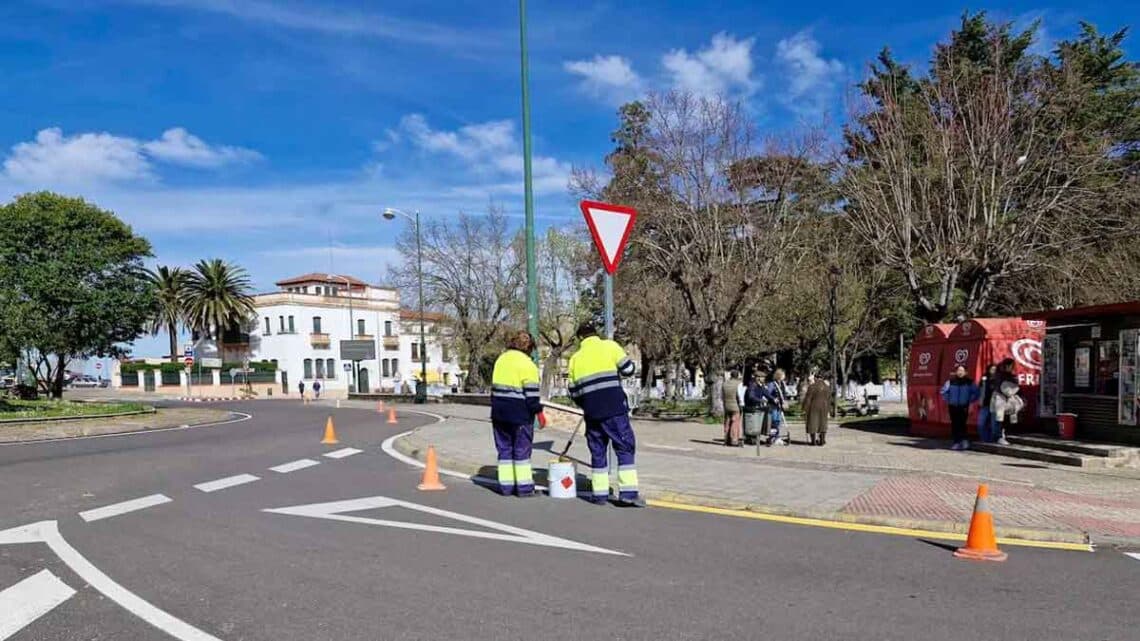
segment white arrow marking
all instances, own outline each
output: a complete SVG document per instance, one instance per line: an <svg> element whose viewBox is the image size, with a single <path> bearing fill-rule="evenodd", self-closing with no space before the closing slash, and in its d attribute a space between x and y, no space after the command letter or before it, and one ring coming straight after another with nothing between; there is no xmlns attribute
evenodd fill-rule
<svg viewBox="0 0 1140 641"><path fill-rule="evenodd" d="M1125 553L1125 555L1130 557L1135 560L1140 561L1140 553Z"/></svg>
<svg viewBox="0 0 1140 641"><path fill-rule="evenodd" d="M0 532L0 544L44 543L86 583L120 606L148 623L180 641L220 641L219 639L198 629L163 611L121 586L88 561L63 538L58 529L57 521L43 521Z"/></svg>
<svg viewBox="0 0 1140 641"><path fill-rule="evenodd" d="M414 530L512 542L623 556L630 556L621 552L588 545L569 540L458 513L381 496L262 510L266 512ZM491 529L497 532L493 532L345 515L344 513L383 508L387 507L402 507Z"/></svg>
<svg viewBox="0 0 1140 641"><path fill-rule="evenodd" d="M75 590L64 583L48 570L43 570L38 573L21 581L15 585L0 592L0 641L5 640L53 609L75 594Z"/></svg>

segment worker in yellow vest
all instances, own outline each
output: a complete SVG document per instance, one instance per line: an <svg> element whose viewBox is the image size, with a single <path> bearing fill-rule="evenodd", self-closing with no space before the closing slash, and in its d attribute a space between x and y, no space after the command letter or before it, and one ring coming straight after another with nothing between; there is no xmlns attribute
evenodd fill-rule
<svg viewBox="0 0 1140 641"><path fill-rule="evenodd" d="M491 415L494 439L498 457L497 464L499 491L505 496L516 494L521 497L534 496L534 485L531 458L535 417L539 417L540 427L545 425L540 396L539 372L530 355L536 347L533 338L525 331L520 331L509 337L507 350L499 356L494 365L491 395Z"/></svg>
<svg viewBox="0 0 1140 641"><path fill-rule="evenodd" d="M593 323L587 322L578 327L577 335L581 345L569 362L569 395L583 410L586 428L586 437L591 456L592 502L605 505L610 495L607 455L611 443L618 461L618 490L617 505L625 507L644 507L645 503L640 499L635 461L635 438L629 419L628 402L620 379L635 374L635 366L617 342L600 338Z"/></svg>

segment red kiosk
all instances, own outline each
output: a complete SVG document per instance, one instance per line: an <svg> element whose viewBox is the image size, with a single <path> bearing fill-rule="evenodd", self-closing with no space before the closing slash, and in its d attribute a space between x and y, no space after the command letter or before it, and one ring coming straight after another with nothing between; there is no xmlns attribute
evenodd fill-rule
<svg viewBox="0 0 1140 641"><path fill-rule="evenodd" d="M912 432L923 436L948 437L950 428L948 412L939 392L943 383L949 379L958 365L963 365L972 379L980 382L987 366L1011 357L1021 386L1021 396L1027 403L1019 417L1018 430L1037 426L1037 408L1042 362L1042 343L1045 332L1044 322L1014 318L985 318L965 321L953 327L940 342L940 357L933 355L939 348L935 330L927 341L924 335L929 327L921 331L912 349L908 397ZM976 427L978 404L971 408L968 424L973 432ZM927 359L927 366L922 368L922 359ZM931 368L937 374L931 377Z"/></svg>

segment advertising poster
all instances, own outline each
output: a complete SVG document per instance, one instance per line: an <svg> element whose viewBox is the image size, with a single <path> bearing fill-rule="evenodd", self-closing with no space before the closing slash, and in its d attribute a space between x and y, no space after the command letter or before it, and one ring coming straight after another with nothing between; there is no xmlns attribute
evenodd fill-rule
<svg viewBox="0 0 1140 641"><path fill-rule="evenodd" d="M1137 426L1140 412L1140 369L1140 330L1132 330L1120 331L1119 403L1119 421L1122 425Z"/></svg>
<svg viewBox="0 0 1140 641"><path fill-rule="evenodd" d="M1047 335L1043 341L1043 363L1040 393L1039 416L1043 417L1052 418L1056 416L1060 409L1061 377L1061 337L1056 334Z"/></svg>
<svg viewBox="0 0 1140 641"><path fill-rule="evenodd" d="M1074 353L1074 378L1073 383L1076 388L1086 388L1090 387L1090 373L1091 351L1091 347L1077 347Z"/></svg>

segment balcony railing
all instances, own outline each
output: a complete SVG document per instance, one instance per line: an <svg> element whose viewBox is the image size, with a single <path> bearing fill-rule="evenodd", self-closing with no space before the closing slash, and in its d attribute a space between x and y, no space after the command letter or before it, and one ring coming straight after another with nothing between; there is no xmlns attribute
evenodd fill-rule
<svg viewBox="0 0 1140 641"><path fill-rule="evenodd" d="M399 336L384 336L383 339L384 348L388 350L398 350L400 345Z"/></svg>
<svg viewBox="0 0 1140 641"><path fill-rule="evenodd" d="M315 348L329 348L331 341L329 334L321 333L314 333L316 332L310 334L310 339L311 345Z"/></svg>

